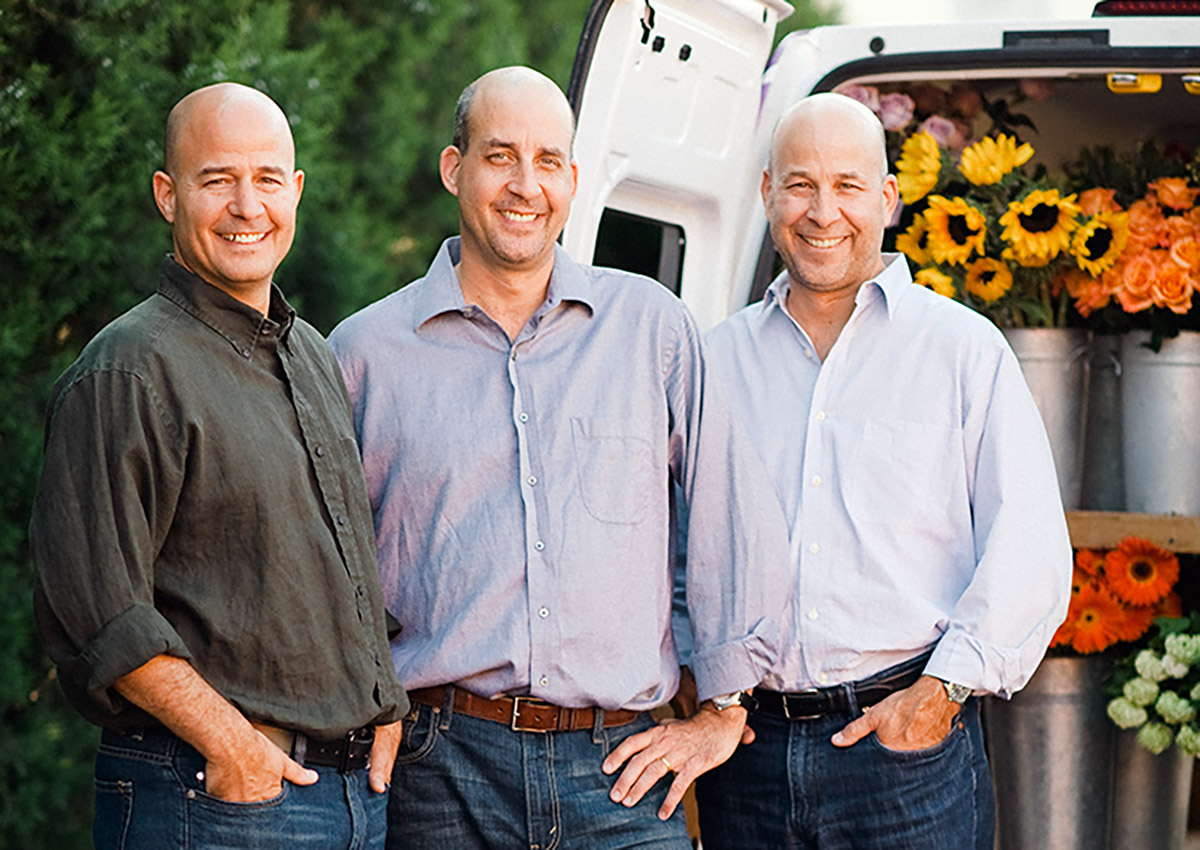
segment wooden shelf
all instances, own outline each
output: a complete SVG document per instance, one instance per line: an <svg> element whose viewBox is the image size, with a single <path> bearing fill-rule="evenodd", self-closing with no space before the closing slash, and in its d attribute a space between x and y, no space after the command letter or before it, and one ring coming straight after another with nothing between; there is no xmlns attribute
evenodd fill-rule
<svg viewBox="0 0 1200 850"><path fill-rule="evenodd" d="M1109 549L1114 548L1126 537L1132 535L1144 538L1175 553L1200 553L1200 516L1185 516L1092 511L1068 511L1066 515L1072 545L1078 548Z"/></svg>

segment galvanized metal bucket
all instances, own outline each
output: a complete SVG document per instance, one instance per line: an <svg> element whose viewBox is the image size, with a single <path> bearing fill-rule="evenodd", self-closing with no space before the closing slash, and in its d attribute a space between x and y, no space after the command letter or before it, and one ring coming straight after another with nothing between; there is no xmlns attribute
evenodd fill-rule
<svg viewBox="0 0 1200 850"><path fill-rule="evenodd" d="M1110 850L1183 850L1187 835L1187 823L1194 759L1173 746L1162 754L1155 755L1139 745L1133 731L1117 731L1115 737L1113 806Z"/></svg>
<svg viewBox="0 0 1200 850"><path fill-rule="evenodd" d="M1004 330L1040 412L1048 434L1064 506L1068 511L1081 507L1086 410L1089 374L1088 354L1088 332L1081 329L1055 328L1014 328Z"/></svg>
<svg viewBox="0 0 1200 850"><path fill-rule="evenodd" d="M1165 340L1159 353L1155 353L1143 345L1149 338L1149 332L1138 331L1126 335L1122 344L1122 376L1123 446L1126 509L1135 512L1200 515L1200 342L1200 332L1182 332L1178 338Z"/></svg>
<svg viewBox="0 0 1200 850"><path fill-rule="evenodd" d="M997 803L997 850L1103 850L1109 843L1112 759L1115 728L1106 715L1103 682L1111 668L1108 658L1051 658L1045 659L1026 687L1009 701L989 697L986 703L986 730Z"/></svg>
<svg viewBox="0 0 1200 850"><path fill-rule="evenodd" d="M1088 510L1121 511L1125 509L1121 389L1122 365L1120 359L1121 335L1094 335L1090 344L1090 371L1085 419L1086 429L1082 479L1081 507Z"/></svg>

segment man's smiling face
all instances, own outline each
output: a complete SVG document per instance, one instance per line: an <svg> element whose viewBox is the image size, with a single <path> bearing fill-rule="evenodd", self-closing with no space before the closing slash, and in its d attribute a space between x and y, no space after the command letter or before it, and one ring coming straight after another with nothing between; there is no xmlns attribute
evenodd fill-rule
<svg viewBox="0 0 1200 850"><path fill-rule="evenodd" d="M762 194L772 237L794 284L823 293L859 286L882 270L881 248L884 228L894 209L898 195L894 177L886 175L879 136L852 111L840 109L837 104L786 117L775 135L770 163L763 177Z"/></svg>
<svg viewBox="0 0 1200 850"><path fill-rule="evenodd" d="M155 196L163 215L172 225L176 261L201 278L234 296L269 285L276 269L286 255L294 238L296 212L303 185L303 173L294 170L294 149L285 118L267 101L234 92L228 97L209 96L190 112L182 125L168 164L169 173L155 174Z"/></svg>

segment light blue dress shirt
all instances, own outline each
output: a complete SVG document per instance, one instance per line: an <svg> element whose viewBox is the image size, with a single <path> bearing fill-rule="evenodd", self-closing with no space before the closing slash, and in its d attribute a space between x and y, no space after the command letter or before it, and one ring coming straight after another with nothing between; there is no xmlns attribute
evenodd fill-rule
<svg viewBox="0 0 1200 850"><path fill-rule="evenodd" d="M958 303L912 283L905 260L885 254L885 271L859 288L853 313L823 363L807 335L785 308L789 284L786 272L771 285L763 301L745 308L708 334L711 361L767 466L789 525L796 605L786 625L782 657L762 684L781 691L824 686L860 679L935 647L926 673L1005 697L1022 687L1034 671L1068 607L1072 556L1047 436L1017 362L1001 333L985 318Z"/></svg>
<svg viewBox="0 0 1200 850"><path fill-rule="evenodd" d="M655 281L627 273L577 265L558 247L545 300L514 341L480 307L465 304L455 271L460 248L457 237L444 243L426 276L347 319L330 336L350 392L375 522L382 588L388 608L405 628L391 648L399 679L408 689L454 683L482 696L529 694L563 706L644 709L662 704L676 692L679 662L669 627L673 576L670 481L678 481L692 511L688 555L689 606L696 646L692 661L702 699L756 685L776 661L778 633L790 584L786 525L766 472L726 404L713 390L697 327L683 304Z"/></svg>

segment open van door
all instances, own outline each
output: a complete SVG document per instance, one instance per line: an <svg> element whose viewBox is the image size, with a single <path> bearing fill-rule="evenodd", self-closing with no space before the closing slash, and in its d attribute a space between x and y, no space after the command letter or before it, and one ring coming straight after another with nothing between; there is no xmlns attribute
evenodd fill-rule
<svg viewBox="0 0 1200 850"><path fill-rule="evenodd" d="M579 187L562 241L575 260L635 270L656 278L683 298L705 330L731 311L727 286L714 286L712 281L733 278L744 250L759 254L762 244L736 246L741 220L759 203L757 189L762 162L754 142L766 66L777 22L793 10L784 0L596 0L589 11L567 94L579 120L574 152L579 168Z"/></svg>

